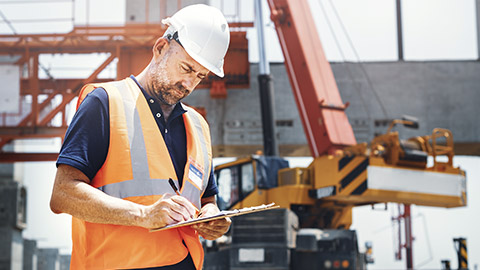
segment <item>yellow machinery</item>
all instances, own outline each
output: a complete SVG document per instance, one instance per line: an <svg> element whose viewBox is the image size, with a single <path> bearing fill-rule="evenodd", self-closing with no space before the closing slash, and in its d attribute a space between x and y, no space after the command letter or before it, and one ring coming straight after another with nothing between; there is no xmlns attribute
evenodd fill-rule
<svg viewBox="0 0 480 270"><path fill-rule="evenodd" d="M457 207L466 205L466 183L465 172L453 166L453 141L451 131L444 129L435 129L431 135L411 138L405 141L400 140L396 131L392 131L393 124L401 123L413 125L413 121L403 120L395 120L386 134L380 135L373 139L369 147L364 143L349 147L335 154L318 157L306 168L283 168L278 170L278 182L264 188L259 185L257 168L260 157L254 156L217 166L216 171L220 192L219 197L222 208L237 208L273 202L284 208L292 209L299 216L301 227L333 228L331 229L348 228L351 224L351 209L355 206L390 202L440 207ZM433 160L433 166L427 166L427 159L429 155Z"/></svg>
<svg viewBox="0 0 480 270"><path fill-rule="evenodd" d="M453 141L451 131L444 129L434 129L431 135L401 140L397 131L392 131L394 125L401 124L412 127L419 126L416 122L409 120L394 120L386 134L375 137L369 145L363 143L340 150L334 154L316 157L307 168L288 168L288 162L278 157L252 156L217 166L215 169L219 190L217 201L221 209L239 208L275 202L288 212L269 216L260 215L240 220L234 219L231 233L233 240L232 244L207 255L207 265L229 269L238 269L254 267L258 269L365 269L369 254L361 254L358 249L355 232L348 230L352 222L352 207L363 205L392 202L405 204L405 232L407 268L412 269L412 244L413 238L411 231L410 204L439 207L458 207L466 205L466 183L465 172L453 165ZM266 254L251 261L247 259L241 260L239 256L241 250L253 250L254 254ZM291 241L272 244L270 239L279 238L289 239L296 238L296 245ZM229 263L218 265L218 257L229 258ZM432 165L427 167L427 161L429 157L433 160ZM269 262L265 261L267 257L276 258ZM285 217L293 213L294 219ZM274 227L278 224L287 224L282 227ZM288 257L287 261L279 260Z"/></svg>

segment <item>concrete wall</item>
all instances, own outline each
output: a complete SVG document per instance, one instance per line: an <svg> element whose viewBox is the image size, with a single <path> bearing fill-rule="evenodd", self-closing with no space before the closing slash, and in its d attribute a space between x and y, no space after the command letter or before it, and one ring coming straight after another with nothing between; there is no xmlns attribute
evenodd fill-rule
<svg viewBox="0 0 480 270"><path fill-rule="evenodd" d="M70 265L71 257L70 255L60 255L60 259L59 257L60 263L60 270L68 270L70 269Z"/></svg>
<svg viewBox="0 0 480 270"><path fill-rule="evenodd" d="M59 262L60 257L58 249L54 248L44 248L42 249L38 249L38 260L37 269L40 270L60 270L60 260Z"/></svg>
<svg viewBox="0 0 480 270"><path fill-rule="evenodd" d="M410 136L429 133L436 127L448 128L453 131L457 142L480 142L480 125L477 116L480 111L478 104L480 100L480 62L473 61L469 62L406 62L355 64L350 63L334 64L332 66L343 100L351 102L352 106L347 112L350 120L364 119L372 124L372 120L396 117L406 114L418 117L420 122L420 130L405 133ZM370 128L369 137L371 138L377 130ZM380 103L386 108L387 115L383 114ZM371 85L366 79L366 73L370 79ZM374 91L378 94L378 99L375 98Z"/></svg>
<svg viewBox="0 0 480 270"><path fill-rule="evenodd" d="M37 270L38 257L37 256L37 241L35 240L24 239L23 260L23 270Z"/></svg>
<svg viewBox="0 0 480 270"><path fill-rule="evenodd" d="M480 61L441 61L437 62L400 62L356 63L332 63L332 68L344 103L350 101L350 106L347 110L347 115L359 142L370 141L375 134L386 132L389 120L406 114L418 117L420 124L420 130L409 130L402 127L398 129L404 138L414 136L430 134L435 127L442 127L452 130L458 151L464 154L473 154L480 155L480 119L478 121L480 96ZM247 155L263 149L259 98L257 78L258 68L257 64L251 64L251 89L229 89L227 99L211 99L208 91L198 90L184 100L187 104L207 108L207 119L211 126L212 140L215 156L230 156ZM277 127L277 134L281 155L309 155L306 139L285 68L283 64L272 64L271 69L274 80Z"/></svg>
<svg viewBox="0 0 480 270"><path fill-rule="evenodd" d="M0 183L3 182L10 182L14 180L14 167L15 167L14 163L0 163ZM11 151L13 150L13 146L11 145L7 145L5 146L4 147L4 151Z"/></svg>
<svg viewBox="0 0 480 270"><path fill-rule="evenodd" d="M60 255L58 248L37 248L37 240L32 240L24 239L23 245L24 247L23 268L16 268L14 269L33 270L68 270L70 267L70 255Z"/></svg>
<svg viewBox="0 0 480 270"><path fill-rule="evenodd" d="M23 259L23 240L21 231L22 227L18 226L17 220L17 216L19 204L18 197L19 187L18 183L11 181L0 181L0 269L22 269Z"/></svg>

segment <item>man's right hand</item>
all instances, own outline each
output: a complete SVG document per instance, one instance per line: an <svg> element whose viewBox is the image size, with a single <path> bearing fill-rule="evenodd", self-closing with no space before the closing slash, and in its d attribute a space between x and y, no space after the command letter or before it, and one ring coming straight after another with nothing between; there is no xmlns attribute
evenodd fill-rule
<svg viewBox="0 0 480 270"><path fill-rule="evenodd" d="M151 205L145 207L142 212L142 226L149 229L160 228L168 225L195 218L196 213L196 209L190 201L183 197L178 195L164 194L158 201Z"/></svg>
<svg viewBox="0 0 480 270"><path fill-rule="evenodd" d="M150 229L160 227L190 219L195 217L195 208L192 203L185 198L177 195L166 194L153 204L147 206L110 196L98 189L90 185L90 179L79 170L68 165L61 164L58 168L50 203L51 210L55 213L67 213L77 218L93 223L112 224L128 226L138 226Z"/></svg>

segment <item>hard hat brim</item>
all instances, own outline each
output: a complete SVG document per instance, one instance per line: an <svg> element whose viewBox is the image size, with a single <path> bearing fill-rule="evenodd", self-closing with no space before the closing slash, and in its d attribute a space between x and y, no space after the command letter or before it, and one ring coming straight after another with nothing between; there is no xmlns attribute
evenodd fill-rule
<svg viewBox="0 0 480 270"><path fill-rule="evenodd" d="M183 46L184 49L194 60L214 74L222 78L224 77L224 72L223 67L221 68L216 67L191 50L190 51L189 46ZM183 40L179 35L179 39L182 44L188 43L187 42L189 41Z"/></svg>

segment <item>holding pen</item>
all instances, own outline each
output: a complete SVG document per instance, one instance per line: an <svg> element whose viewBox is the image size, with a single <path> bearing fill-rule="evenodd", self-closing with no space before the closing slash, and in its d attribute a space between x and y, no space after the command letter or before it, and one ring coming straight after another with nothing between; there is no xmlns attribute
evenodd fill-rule
<svg viewBox="0 0 480 270"><path fill-rule="evenodd" d="M170 185L176 194L176 195L181 196L181 195L178 190L178 189L175 184L174 180L171 178L170 177L168 181ZM193 207L194 207L196 211L196 215L198 215L200 211L194 204Z"/></svg>
<svg viewBox="0 0 480 270"><path fill-rule="evenodd" d="M179 195L180 197L180 194L172 178L168 178L170 179L168 181L173 190L175 191L176 195Z"/></svg>

